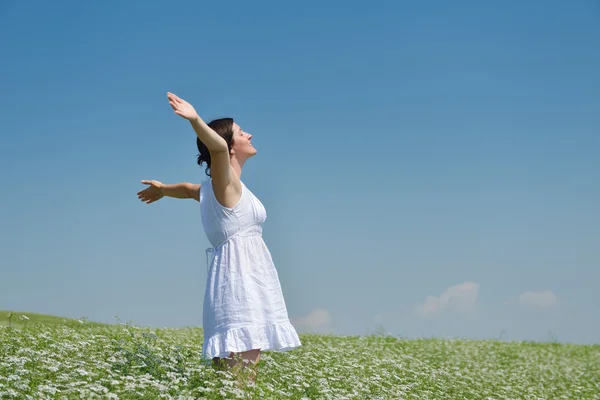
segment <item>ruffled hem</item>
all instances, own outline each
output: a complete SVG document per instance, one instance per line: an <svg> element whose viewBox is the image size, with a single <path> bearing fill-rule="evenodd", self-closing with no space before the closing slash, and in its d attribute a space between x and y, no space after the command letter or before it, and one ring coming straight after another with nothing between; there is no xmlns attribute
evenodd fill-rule
<svg viewBox="0 0 600 400"><path fill-rule="evenodd" d="M232 352L237 353L259 348L262 351L272 351L281 352L288 351L301 346L301 342L295 329L290 322L283 322L262 326L250 326L231 329L224 331L215 333L208 337L205 336L203 347L203 358L209 360L215 357L224 358L229 356Z"/></svg>

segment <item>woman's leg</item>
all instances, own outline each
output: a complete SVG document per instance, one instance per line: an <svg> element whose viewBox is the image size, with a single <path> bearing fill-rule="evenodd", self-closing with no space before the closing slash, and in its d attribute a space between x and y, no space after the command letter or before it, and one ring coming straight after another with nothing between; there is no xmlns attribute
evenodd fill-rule
<svg viewBox="0 0 600 400"><path fill-rule="evenodd" d="M238 353L231 353L227 359L227 363L230 368L235 371L240 370L247 368L251 369L249 376L250 380L254 382L256 381L257 369L258 362L260 361L260 349L255 349L247 351Z"/></svg>
<svg viewBox="0 0 600 400"><path fill-rule="evenodd" d="M230 367L234 367L240 363L242 363L244 367L249 366L250 362L256 364L260 361L260 349L254 349L248 351L237 353L231 353L227 359L228 364Z"/></svg>
<svg viewBox="0 0 600 400"><path fill-rule="evenodd" d="M213 366L219 370L223 370L227 367L226 358L214 357L212 360Z"/></svg>
<svg viewBox="0 0 600 400"><path fill-rule="evenodd" d="M223 358L215 357L212 359L213 365L222 370L228 367L231 370L235 373L246 368L251 368L250 376L250 380L256 382L257 366L260 359L260 348L238 353L230 353L229 357Z"/></svg>

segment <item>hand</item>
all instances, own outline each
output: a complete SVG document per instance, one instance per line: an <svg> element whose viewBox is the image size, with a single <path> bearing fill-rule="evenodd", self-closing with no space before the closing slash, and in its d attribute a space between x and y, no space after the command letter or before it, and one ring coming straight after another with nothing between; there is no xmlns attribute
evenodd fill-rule
<svg viewBox="0 0 600 400"><path fill-rule="evenodd" d="M169 103L173 109L175 113L188 120L191 120L198 117L197 113L193 106L184 100L172 93L168 92L167 94L169 101Z"/></svg>
<svg viewBox="0 0 600 400"><path fill-rule="evenodd" d="M161 199L164 195L164 190L163 185L161 182L154 180L142 180L140 183L150 185L149 187L137 193L139 199L147 204L154 202Z"/></svg>

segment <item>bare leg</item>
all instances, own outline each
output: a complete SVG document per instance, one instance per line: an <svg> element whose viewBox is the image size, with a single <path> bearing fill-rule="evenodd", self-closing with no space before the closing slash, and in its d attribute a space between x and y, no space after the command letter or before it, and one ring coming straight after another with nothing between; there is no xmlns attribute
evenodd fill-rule
<svg viewBox="0 0 600 400"><path fill-rule="evenodd" d="M230 356L232 359L227 361L229 365L234 370L239 368L240 370L248 368L251 370L249 377L251 381L256 382L257 367L260 359L260 349L255 349L235 354L231 352Z"/></svg>
<svg viewBox="0 0 600 400"><path fill-rule="evenodd" d="M214 367L219 370L224 370L224 368L226 365L225 360L226 360L225 358L215 357L212 359L213 365Z"/></svg>
<svg viewBox="0 0 600 400"><path fill-rule="evenodd" d="M257 365L260 359L260 348L238 353L230 353L229 357L225 358L219 358L217 357L213 358L213 364L221 369L226 367L239 377L239 372L248 368L250 369L249 379L254 382L256 382L257 369ZM241 384L242 383L239 379L237 383Z"/></svg>

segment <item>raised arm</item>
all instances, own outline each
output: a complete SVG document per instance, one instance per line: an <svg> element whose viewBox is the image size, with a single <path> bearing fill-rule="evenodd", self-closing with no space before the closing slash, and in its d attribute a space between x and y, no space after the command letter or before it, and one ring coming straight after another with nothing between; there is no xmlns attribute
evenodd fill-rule
<svg viewBox="0 0 600 400"><path fill-rule="evenodd" d="M182 199L192 198L199 202L200 184L194 184L185 182L174 184L164 184L155 180L143 180L140 182L151 186L137 193L139 199L147 204L150 204L160 199L165 196Z"/></svg>
<svg viewBox="0 0 600 400"><path fill-rule="evenodd" d="M231 168L229 150L226 141L205 123L200 117L192 105L170 92L167 95L171 106L176 114L188 120L191 124L197 136L206 146L210 153L211 157L211 177L217 193L224 194L233 190L236 192L241 192L241 186L239 183L239 178L235 180L233 168ZM231 183L234 183L235 188L231 187Z"/></svg>

